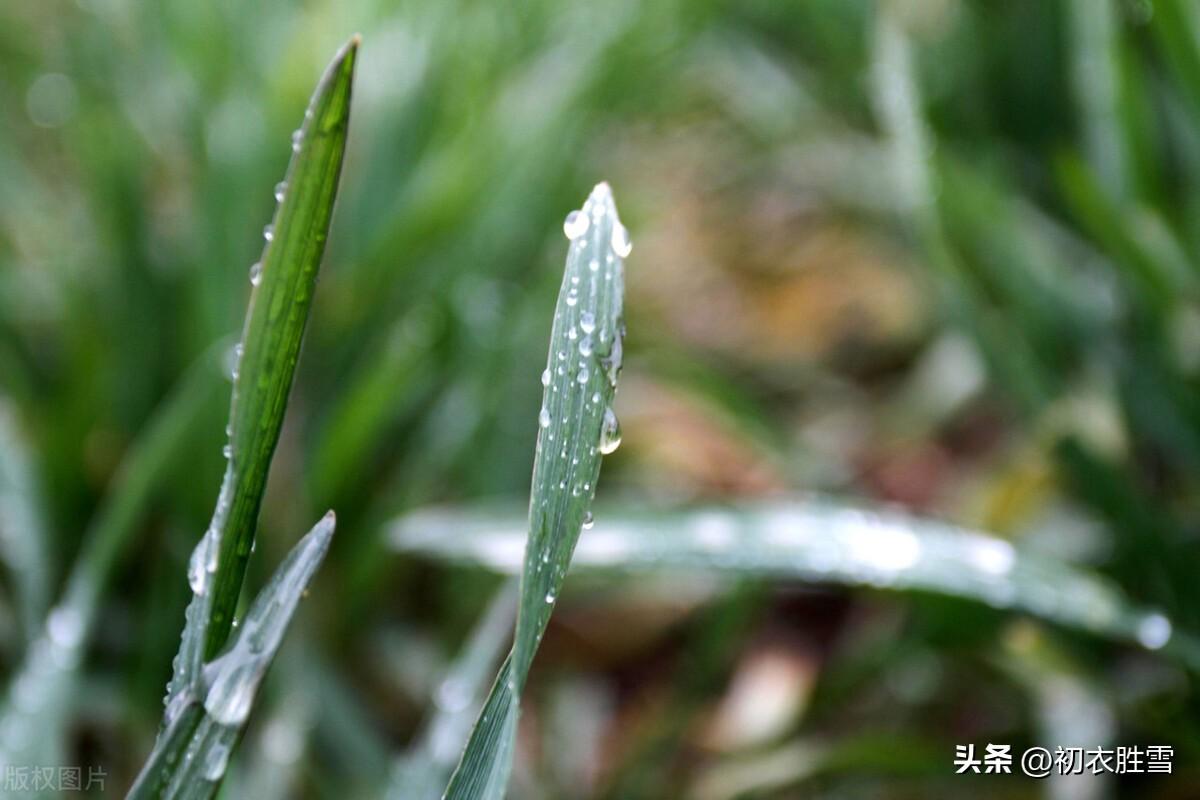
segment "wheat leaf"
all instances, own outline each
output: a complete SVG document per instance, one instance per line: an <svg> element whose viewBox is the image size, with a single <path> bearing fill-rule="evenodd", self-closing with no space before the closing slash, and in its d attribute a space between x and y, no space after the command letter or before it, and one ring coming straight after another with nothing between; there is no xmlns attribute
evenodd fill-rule
<svg viewBox="0 0 1200 800"><path fill-rule="evenodd" d="M541 379L545 389L538 417L538 432L514 645L495 682L444 796L457 800L503 797L511 770L521 690L560 591L581 528L591 522L590 509L603 457L620 443L620 431L612 407L622 360L623 334L623 261L631 249L627 231L620 222L609 186L601 182L580 209L569 214L563 226L570 246L554 317L547 364Z"/></svg>

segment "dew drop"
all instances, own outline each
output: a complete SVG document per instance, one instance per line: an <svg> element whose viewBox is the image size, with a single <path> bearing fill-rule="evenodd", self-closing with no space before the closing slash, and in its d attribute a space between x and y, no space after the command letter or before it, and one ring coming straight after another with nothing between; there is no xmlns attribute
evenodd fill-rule
<svg viewBox="0 0 1200 800"><path fill-rule="evenodd" d="M217 545L216 538L210 528L197 544L189 559L187 574L190 587L196 595L203 595L207 588L210 576L215 572L217 561Z"/></svg>
<svg viewBox="0 0 1200 800"><path fill-rule="evenodd" d="M463 679L451 677L443 681L436 692L435 701L439 707L446 711L453 712L461 711L470 705L472 695L470 686Z"/></svg>
<svg viewBox="0 0 1200 800"><path fill-rule="evenodd" d="M264 227L263 234L264 239L268 242L273 241L274 236L273 225L269 224Z"/></svg>
<svg viewBox="0 0 1200 800"><path fill-rule="evenodd" d="M1144 618L1137 627L1136 635L1140 643L1148 649L1153 650L1161 649L1172 637L1172 626L1169 620L1160 613L1151 613Z"/></svg>
<svg viewBox="0 0 1200 800"><path fill-rule="evenodd" d="M587 335L581 340L578 347L580 355L586 358L592 354L593 350L593 344L591 336Z"/></svg>
<svg viewBox="0 0 1200 800"><path fill-rule="evenodd" d="M304 138L303 130L298 129L292 133L291 138L292 148L293 152L299 152Z"/></svg>
<svg viewBox="0 0 1200 800"><path fill-rule="evenodd" d="M215 721L224 725L239 725L248 717L256 686L253 674L255 660L248 660L235 665L224 665L227 669L219 670L213 684L208 690L204 704L206 710Z"/></svg>
<svg viewBox="0 0 1200 800"><path fill-rule="evenodd" d="M593 528L594 524L594 518L592 512L589 510L585 512L582 522L582 528L585 530L589 530Z"/></svg>
<svg viewBox="0 0 1200 800"><path fill-rule="evenodd" d="M548 410L544 407L540 410L538 418L539 426L544 429L549 427L551 423L551 416Z"/></svg>
<svg viewBox="0 0 1200 800"><path fill-rule="evenodd" d="M232 445L227 443L223 446L222 451L224 457L228 460L232 458L233 452Z"/></svg>
<svg viewBox="0 0 1200 800"><path fill-rule="evenodd" d="M226 352L223 361L225 375L231 380L236 380L239 373L240 362L242 354L242 347L240 343L230 347Z"/></svg>
<svg viewBox="0 0 1200 800"><path fill-rule="evenodd" d="M599 271L599 259L593 258L589 263L589 267L590 271L595 272Z"/></svg>
<svg viewBox="0 0 1200 800"><path fill-rule="evenodd" d="M282 202L284 198L287 187L286 181L282 181L277 183L274 189L274 197L277 202Z"/></svg>
<svg viewBox="0 0 1200 800"><path fill-rule="evenodd" d="M600 435L599 450L601 454L610 454L618 448L621 442L621 432L618 418L611 408L606 408L603 416Z"/></svg>
<svg viewBox="0 0 1200 800"><path fill-rule="evenodd" d="M549 387L551 379L551 374L549 368L543 370L541 377L541 384L545 387Z"/></svg>
<svg viewBox="0 0 1200 800"><path fill-rule="evenodd" d="M576 305L578 301L578 295L575 289L572 289L568 294L566 298L566 302L569 307L572 307Z"/></svg>
<svg viewBox="0 0 1200 800"><path fill-rule="evenodd" d="M251 265L249 272L249 279L252 286L258 286L261 281L262 273L262 262L256 262Z"/></svg>
<svg viewBox="0 0 1200 800"><path fill-rule="evenodd" d="M73 647L81 641L83 632L83 619L76 610L67 605L62 605L54 610L47 619L47 631L52 642L61 647Z"/></svg>
<svg viewBox="0 0 1200 800"><path fill-rule="evenodd" d="M590 376L589 369L585 366L581 366L577 376L577 381L581 384L586 384Z"/></svg>
<svg viewBox="0 0 1200 800"><path fill-rule="evenodd" d="M588 230L590 223L588 216L577 210L572 210L566 217L563 226L564 233L569 240L573 241L583 235Z"/></svg>
<svg viewBox="0 0 1200 800"><path fill-rule="evenodd" d="M614 387L616 387L619 375L622 368L623 360L623 349L622 336L618 335L613 338L613 343L609 355L602 362L606 370L609 382Z"/></svg>
<svg viewBox="0 0 1200 800"><path fill-rule="evenodd" d="M580 320L580 327L584 334L591 334L595 329L595 318L594 313L588 310L581 311Z"/></svg>
<svg viewBox="0 0 1200 800"><path fill-rule="evenodd" d="M204 778L209 781L217 781L224 775L228 764L231 749L228 745L218 742L206 754L202 765Z"/></svg>
<svg viewBox="0 0 1200 800"><path fill-rule="evenodd" d="M556 598L553 592L548 592L545 597L545 602L548 604L552 604L555 602Z"/></svg>
<svg viewBox="0 0 1200 800"><path fill-rule="evenodd" d="M627 229L618 221L614 223L611 236L611 245L614 252L620 257L624 258L630 254L632 247L632 243L629 237Z"/></svg>

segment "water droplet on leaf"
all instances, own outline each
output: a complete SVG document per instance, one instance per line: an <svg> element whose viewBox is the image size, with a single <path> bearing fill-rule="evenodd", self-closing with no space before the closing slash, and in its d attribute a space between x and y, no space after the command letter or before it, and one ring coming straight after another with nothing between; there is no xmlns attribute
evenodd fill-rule
<svg viewBox="0 0 1200 800"><path fill-rule="evenodd" d="M611 408L606 408L602 420L599 444L599 452L606 455L613 452L619 447L622 437L618 418Z"/></svg>
<svg viewBox="0 0 1200 800"><path fill-rule="evenodd" d="M569 240L573 241L583 235L588 229L590 224L589 217L577 210L573 210L566 217L563 226L564 233Z"/></svg>
<svg viewBox="0 0 1200 800"><path fill-rule="evenodd" d="M612 248L617 255L622 258L626 257L630 254L632 247L632 243L628 235L627 229L618 221L614 223L611 238L611 244Z"/></svg>

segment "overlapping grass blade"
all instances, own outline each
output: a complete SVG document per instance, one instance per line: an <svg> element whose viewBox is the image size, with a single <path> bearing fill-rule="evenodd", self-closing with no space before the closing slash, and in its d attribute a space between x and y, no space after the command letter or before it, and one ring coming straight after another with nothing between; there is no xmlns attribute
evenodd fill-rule
<svg viewBox="0 0 1200 800"><path fill-rule="evenodd" d="M233 750L248 719L256 692L282 641L283 635L304 593L327 551L335 529L335 517L331 511L296 545L252 604L229 650L204 666L205 693L202 699L189 693L179 695L178 706L169 716L171 720L129 794L130 799L169 798L177 800L197 800L213 796L224 776Z"/></svg>
<svg viewBox="0 0 1200 800"><path fill-rule="evenodd" d="M515 578L498 590L485 613L468 638L461 653L450 667L438 688L434 699L435 713L425 724L416 745L399 759L394 767L387 796L399 800L438 800L464 746L493 669L510 638L518 594L518 586Z"/></svg>
<svg viewBox="0 0 1200 800"><path fill-rule="evenodd" d="M819 499L734 508L709 508L666 514L603 514L596 527L581 538L572 563L575 568L621 574L658 570L687 570L937 593L1031 614L1064 626L1157 649L1167 646L1187 662L1200 667L1193 642L1174 631L1165 615L1130 604L1115 586L1074 566L1020 550L999 538L891 510L865 510ZM512 574L521 568L523 530L518 515L483 511L428 510L407 515L393 524L393 546Z"/></svg>
<svg viewBox="0 0 1200 800"><path fill-rule="evenodd" d="M50 594L47 531L42 513L42 507L30 453L19 427L15 408L0 395L0 558L7 566L15 591L14 599L25 637L30 640L35 636L44 617Z"/></svg>
<svg viewBox="0 0 1200 800"><path fill-rule="evenodd" d="M37 629L39 634L13 677L0 717L0 763L23 765L58 763L67 698L74 684L75 671L92 634L102 595L116 562L128 546L147 505L162 481L171 474L170 465L180 456L188 434L225 383L220 374L220 360L215 351L204 357L170 394L123 461L107 499L84 536L82 548L69 575L63 597Z"/></svg>
<svg viewBox="0 0 1200 800"><path fill-rule="evenodd" d="M355 37L339 52L321 80L308 106L302 127L293 135L293 156L284 182L275 189L279 203L273 222L264 232L267 242L261 262L251 268L252 287L242 340L237 347L226 456L228 463L210 526L198 545L188 573L193 593L168 695L168 708L177 707L182 692L199 692L202 665L221 649L228 637L254 538L259 510L273 453L279 436L335 202L348 129L352 83L359 39Z"/></svg>
<svg viewBox="0 0 1200 800"><path fill-rule="evenodd" d="M619 220L609 185L600 183L580 209L569 214L563 226L570 245L554 318L547 364L542 379L544 390L535 458L514 645L495 682L444 796L457 799L503 797L511 770L520 693L561 588L581 528L591 520L590 510L603 455L614 450L621 438L612 405L622 362L623 318L623 260L631 248L627 231Z"/></svg>

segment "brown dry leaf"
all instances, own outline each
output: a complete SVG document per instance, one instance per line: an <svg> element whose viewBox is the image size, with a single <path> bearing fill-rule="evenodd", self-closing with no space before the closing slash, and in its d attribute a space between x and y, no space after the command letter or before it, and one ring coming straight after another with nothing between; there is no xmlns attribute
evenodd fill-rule
<svg viewBox="0 0 1200 800"><path fill-rule="evenodd" d="M783 491L789 483L763 451L717 411L684 390L659 382L645 374L633 373L624 375L620 403L625 445L621 456L637 459L635 469L643 472L646 485L657 485L679 492L704 496L758 496ZM669 487L662 486L665 479L672 482Z"/></svg>
<svg viewBox="0 0 1200 800"><path fill-rule="evenodd" d="M721 144L702 140L663 153L652 144L641 143L636 151L644 168L632 173L631 182L654 197L654 207L665 210L653 218L653 226L637 231L638 260L655 268L629 271L628 288L631 307L662 322L678 339L694 347L728 353L745 362L828 359L848 344L868 348L892 348L897 341L908 341L921 327L925 311L922 298L898 256L867 236L864 230L810 205L795 193L767 188L745 199L732 190L714 186L715 175L707 168Z"/></svg>

